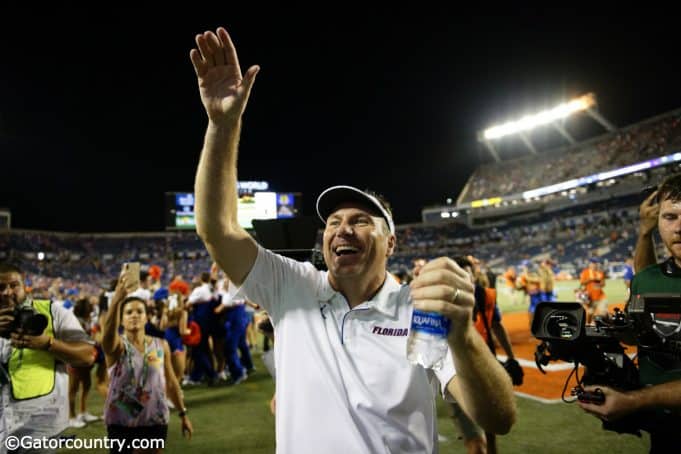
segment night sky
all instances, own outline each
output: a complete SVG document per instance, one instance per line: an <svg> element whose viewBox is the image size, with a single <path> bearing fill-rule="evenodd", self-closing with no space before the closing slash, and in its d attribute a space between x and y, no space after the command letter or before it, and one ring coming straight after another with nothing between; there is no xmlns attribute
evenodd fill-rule
<svg viewBox="0 0 681 454"><path fill-rule="evenodd" d="M599 110L619 127L681 106L681 53L674 15L662 11L625 18L543 10L491 17L441 11L339 11L288 9L266 10L265 3L249 12L237 13L224 6L202 12L189 12L178 9L86 11L72 6L49 10L3 11L0 20L0 148L1 152L0 207L11 208L13 227L67 231L158 231L164 228L164 191L192 191L206 121L189 56L195 34L224 24L236 45L244 72L253 63L261 66L246 113L240 150L239 179L268 181L274 191L300 191L304 197L303 214L312 214L315 196L328 185L349 184L382 192L393 205L396 223L419 222L421 207L456 197L480 160L476 131L590 91L596 93ZM575 136L592 134L575 123Z"/></svg>

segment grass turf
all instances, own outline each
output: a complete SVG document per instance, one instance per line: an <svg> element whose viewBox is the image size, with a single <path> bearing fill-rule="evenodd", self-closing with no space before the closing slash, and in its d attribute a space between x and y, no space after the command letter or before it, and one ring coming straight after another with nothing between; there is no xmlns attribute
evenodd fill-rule
<svg viewBox="0 0 681 454"><path fill-rule="evenodd" d="M497 279L497 299L499 307L503 313L522 311L527 311L529 303L529 299L525 298L514 303L508 289L502 279ZM607 279L604 289L608 303L622 303L626 301L627 297L627 289L622 279ZM557 294L557 300L564 302L575 302L575 296L574 291L579 285L579 280L568 280L566 281L556 281L554 290Z"/></svg>
<svg viewBox="0 0 681 454"><path fill-rule="evenodd" d="M171 421L165 452L215 453L273 453L275 449L274 434L274 418L269 412L268 402L274 390L274 384L255 354L258 371L240 385L229 387L215 387L199 386L185 389L185 400L195 432L192 441L183 440L180 433L179 419L175 412L171 413ZM579 450L580 454L609 452L626 453L647 453L648 441L631 435L621 435L601 430L598 419L583 413L575 404L545 404L518 397L518 420L509 435L498 437L499 451L505 453L566 453ZM440 442L440 453L464 453L463 443L459 440L445 404L439 399L438 404L438 432L446 438ZM98 438L107 435L102 421L93 423L82 429L68 429L64 435L75 435L79 438ZM94 414L102 414L103 398L93 391L89 399L89 411Z"/></svg>
<svg viewBox="0 0 681 454"><path fill-rule="evenodd" d="M274 384L256 353L254 357L258 371L240 385L228 387L213 387L199 386L185 389L185 400L195 432L191 442L181 438L179 419L175 412L171 413L171 420L165 452L217 453L271 453L275 452L274 417L270 414L268 403L274 391ZM499 452L506 453L565 453L577 451L581 454L611 452L624 453L646 453L649 445L647 434L642 438L603 431L599 420L585 413L574 404L545 404L518 396L518 419L510 434L498 438ZM463 442L459 440L445 404L440 398L437 404L439 433L445 438L440 443L440 453L465 453ZM80 438L97 438L106 436L106 427L100 420L82 429L68 429L64 435L74 435ZM623 302L627 296L623 280L608 280L606 290L608 300L612 303ZM555 283L559 301L574 301L573 291L578 285L578 281L564 281ZM513 304L508 294L500 289L499 302L503 312L514 312L527 310L527 304ZM102 414L103 400L93 389L90 394L88 410L94 414Z"/></svg>

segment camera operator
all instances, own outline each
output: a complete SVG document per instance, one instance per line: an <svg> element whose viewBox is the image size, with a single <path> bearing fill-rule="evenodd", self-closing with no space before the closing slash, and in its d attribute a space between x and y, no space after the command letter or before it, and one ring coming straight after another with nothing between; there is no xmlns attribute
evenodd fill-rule
<svg viewBox="0 0 681 454"><path fill-rule="evenodd" d="M68 426L68 377L65 364L75 366L92 366L96 352L73 313L48 300L32 299L26 296L23 273L18 267L0 262L0 381L2 385L0 392L0 417L6 426L6 431L0 433L0 447L7 435L41 437L55 437Z"/></svg>
<svg viewBox="0 0 681 454"><path fill-rule="evenodd" d="M601 405L580 402L580 406L586 411L606 421L614 420L635 412L649 410L660 416L652 425L649 418L641 418L641 427L651 433L651 452L661 452L673 442L681 443L681 437L677 423L681 414L681 361L677 354L674 360L666 354L664 359L656 352L639 345L639 371L642 388L634 391L620 392L610 388L601 386L606 401ZM659 213L657 225L662 241L671 254L670 258L664 262L652 265L637 272L631 285L631 298L641 295L656 293L681 294L681 173L671 176L664 181L657 192L659 203ZM648 199L645 203L649 205L652 199ZM591 392L595 387L585 388Z"/></svg>

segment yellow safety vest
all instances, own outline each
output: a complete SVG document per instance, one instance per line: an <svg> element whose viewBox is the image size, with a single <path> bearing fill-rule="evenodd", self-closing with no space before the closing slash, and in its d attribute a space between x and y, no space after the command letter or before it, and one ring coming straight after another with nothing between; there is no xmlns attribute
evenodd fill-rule
<svg viewBox="0 0 681 454"><path fill-rule="evenodd" d="M9 363L9 371L12 395L15 400L23 400L35 398L50 394L54 390L56 373L56 358L48 351L25 348L21 349L13 348ZM46 316L48 320L47 328L42 334L54 336L53 320L51 312L51 300L32 300L33 307L40 313Z"/></svg>

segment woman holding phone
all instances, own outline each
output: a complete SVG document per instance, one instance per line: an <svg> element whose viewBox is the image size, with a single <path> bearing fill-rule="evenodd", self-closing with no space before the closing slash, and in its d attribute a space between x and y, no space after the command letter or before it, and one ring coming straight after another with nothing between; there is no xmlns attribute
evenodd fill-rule
<svg viewBox="0 0 681 454"><path fill-rule="evenodd" d="M135 296L126 297L129 279L124 269L115 290L104 325L102 343L110 378L110 383L105 405L104 419L109 438L126 439L125 446L131 446L132 439L166 439L169 419L169 411L166 398L168 396L179 411L182 433L191 437L193 431L171 363L169 347L164 340L145 335L144 328L147 318L147 306L145 301ZM151 452L160 452L161 448L156 450ZM122 333L118 334L120 325Z"/></svg>

